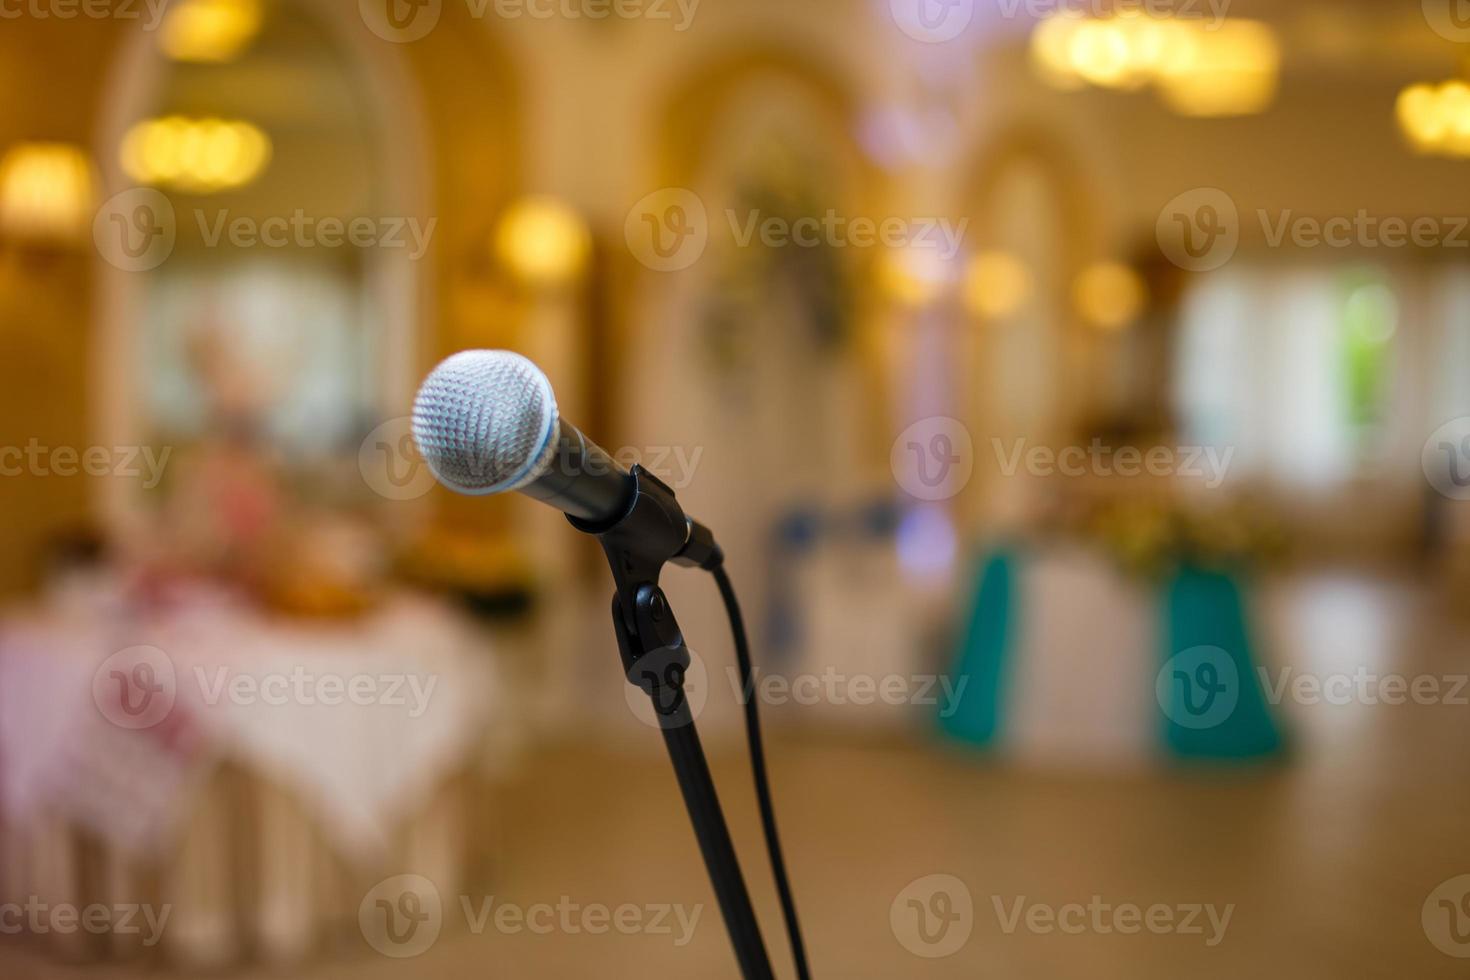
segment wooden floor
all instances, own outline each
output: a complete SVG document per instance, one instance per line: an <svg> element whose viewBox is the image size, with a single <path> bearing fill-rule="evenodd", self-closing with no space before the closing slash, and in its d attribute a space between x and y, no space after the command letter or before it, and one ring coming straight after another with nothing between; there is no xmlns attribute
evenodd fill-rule
<svg viewBox="0 0 1470 980"><path fill-rule="evenodd" d="M824 978L1233 978L1448 978L1470 976L1470 960L1452 958L1430 943L1421 915L1432 890L1470 867L1470 707L1455 705L1290 705L1296 748L1290 760L1274 767L1101 776L1022 773L933 745L778 738L770 750L782 824L815 975ZM537 778L518 785L507 799L496 902L703 907L687 946L665 935L470 932L457 903L446 896L446 927L437 944L416 959L393 960L362 949L300 974L260 970L258 976L326 978L735 977L732 958L657 740L645 755L582 745L543 751ZM1470 673L1470 629L1411 586L1336 576L1296 580L1272 591L1270 613L1291 641L1285 653L1301 670L1350 672L1359 663L1383 673L1449 675ZM1222 937L1199 915L1203 934L1121 934L1088 925L1077 934L1002 927L1019 906L1155 905L1233 907ZM889 918L896 899L917 880L938 873L960 879L973 901L973 932L952 956L925 959L904 947ZM716 759L717 774L781 975L791 977L743 760L733 753ZM7 949L0 974L14 979L109 976L98 968L65 968Z"/></svg>

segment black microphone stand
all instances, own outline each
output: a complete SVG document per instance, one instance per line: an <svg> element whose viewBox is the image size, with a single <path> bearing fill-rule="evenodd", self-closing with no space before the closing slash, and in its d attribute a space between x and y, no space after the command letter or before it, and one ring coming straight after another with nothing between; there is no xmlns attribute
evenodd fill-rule
<svg viewBox="0 0 1470 980"><path fill-rule="evenodd" d="M634 497L626 512L610 524L599 525L569 516L574 527L597 536L608 559L616 585L612 606L614 626L627 679L649 694L744 980L774 980L774 974L682 684L691 660L679 626L657 579L666 562L709 569L720 566L724 558L708 529L684 516L672 490L640 466L633 466Z"/></svg>

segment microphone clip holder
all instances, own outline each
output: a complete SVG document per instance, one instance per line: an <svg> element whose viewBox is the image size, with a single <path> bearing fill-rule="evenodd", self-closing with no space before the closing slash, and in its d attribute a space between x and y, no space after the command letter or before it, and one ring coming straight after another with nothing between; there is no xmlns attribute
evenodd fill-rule
<svg viewBox="0 0 1470 980"><path fill-rule="evenodd" d="M692 657L658 578L667 562L710 570L722 564L724 556L708 528L686 517L671 488L637 464L629 474L634 488L628 508L616 520L598 525L569 515L568 521L579 530L597 536L610 565L616 588L610 608L626 678L650 697L744 980L774 980L774 976L684 689Z"/></svg>

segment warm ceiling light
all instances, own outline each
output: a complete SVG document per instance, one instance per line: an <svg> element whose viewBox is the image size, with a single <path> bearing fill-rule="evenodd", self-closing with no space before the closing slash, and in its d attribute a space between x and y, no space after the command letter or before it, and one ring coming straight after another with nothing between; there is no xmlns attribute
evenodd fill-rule
<svg viewBox="0 0 1470 980"><path fill-rule="evenodd" d="M1081 13L1063 11L1045 19L1036 27L1031 39L1031 55L1036 69L1047 83L1059 89L1072 90L1084 87L1085 83L1074 68L1071 46L1077 28L1085 18Z"/></svg>
<svg viewBox="0 0 1470 980"><path fill-rule="evenodd" d="M979 253L970 262L966 270L964 285L964 302L966 309L974 315L988 320L999 320L1017 313L1030 297L1032 285L1030 273L1023 262L1010 253L999 251Z"/></svg>
<svg viewBox="0 0 1470 980"><path fill-rule="evenodd" d="M1183 115L1210 117L1245 115L1263 111L1274 99L1280 67L1280 51L1275 35L1267 25L1256 21L1226 20L1216 31L1202 33L1195 38L1188 56L1166 62L1159 73L1157 83L1164 102Z"/></svg>
<svg viewBox="0 0 1470 980"><path fill-rule="evenodd" d="M1127 33L1116 21L1089 19L1078 24L1067 48L1072 65L1083 79L1095 85L1106 87L1134 87L1135 73Z"/></svg>
<svg viewBox="0 0 1470 980"><path fill-rule="evenodd" d="M1146 289L1140 276L1128 266L1111 261L1091 265L1079 275L1074 285L1074 301L1078 312L1087 322L1109 330L1123 329L1133 323L1142 311L1146 297Z"/></svg>
<svg viewBox="0 0 1470 980"><path fill-rule="evenodd" d="M581 215L566 203L551 197L534 196L524 198L511 205L501 219L495 235L495 250L502 263L520 279L536 286L554 286L574 281L584 270L591 245L590 233Z"/></svg>
<svg viewBox="0 0 1470 980"><path fill-rule="evenodd" d="M220 63L232 60L258 33L262 18L259 0L176 0L169 10L161 31L160 44L167 55L176 60L190 62Z"/></svg>
<svg viewBox="0 0 1470 980"><path fill-rule="evenodd" d="M1130 11L1107 17L1089 17L1073 12L1058 13L1044 20L1032 34L1031 53L1034 66L1043 79L1056 88L1075 89L1088 85L1133 91L1152 83L1169 106L1182 114L1198 116L1238 115L1262 111L1274 97L1280 64L1280 49L1274 33L1264 23L1230 18L1210 26L1199 21Z"/></svg>
<svg viewBox="0 0 1470 980"><path fill-rule="evenodd" d="M258 128L247 122L212 118L194 119L178 115L139 122L126 134L121 149L121 163L126 173L139 183L167 186L194 193L207 193L241 187L257 178L271 158L270 139Z"/></svg>
<svg viewBox="0 0 1470 980"><path fill-rule="evenodd" d="M93 176L90 160L80 148L70 144L37 142L14 145L0 161L0 227L6 234L36 240L65 241L80 237L91 224L93 204Z"/></svg>
<svg viewBox="0 0 1470 980"><path fill-rule="evenodd" d="M1438 85L1418 84L1410 86L1401 92L1396 103L1396 115L1400 128L1415 149L1422 153L1461 157L1470 156L1470 86L1459 80L1450 80Z"/></svg>

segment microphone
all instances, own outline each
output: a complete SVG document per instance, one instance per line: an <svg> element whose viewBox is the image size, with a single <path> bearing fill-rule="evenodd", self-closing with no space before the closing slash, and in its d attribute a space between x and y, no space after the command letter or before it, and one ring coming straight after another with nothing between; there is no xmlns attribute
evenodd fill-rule
<svg viewBox="0 0 1470 980"><path fill-rule="evenodd" d="M413 438L436 478L450 489L471 496L517 491L544 502L593 527L611 525L627 514L633 503L636 483L630 473L574 426L561 419L549 379L532 361L514 352L499 350L468 350L453 355L441 363L422 384L415 400L412 421Z"/></svg>
<svg viewBox="0 0 1470 980"><path fill-rule="evenodd" d="M685 515L672 489L639 464L628 470L561 417L548 378L533 362L513 352L476 350L460 352L443 361L421 385L413 407L412 434L435 477L450 489L470 496L519 491L564 511L574 528L598 536L616 587L611 609L615 634L627 679L650 696L744 980L775 980L763 939L685 695L684 675L692 661L681 630L658 580L666 562L708 570L715 578L729 614L744 690L754 690L754 674L743 624L721 550L708 528ZM807 978L805 954L776 829L754 699L745 698L747 729L762 823L800 978Z"/></svg>

